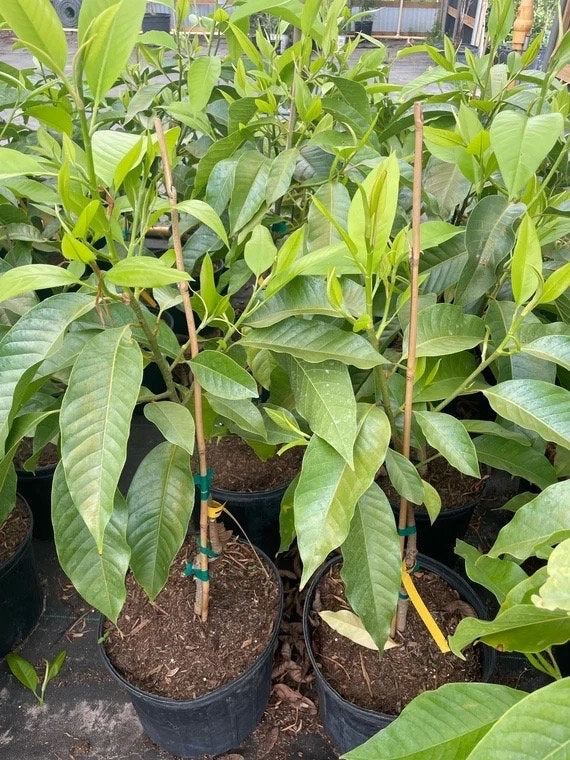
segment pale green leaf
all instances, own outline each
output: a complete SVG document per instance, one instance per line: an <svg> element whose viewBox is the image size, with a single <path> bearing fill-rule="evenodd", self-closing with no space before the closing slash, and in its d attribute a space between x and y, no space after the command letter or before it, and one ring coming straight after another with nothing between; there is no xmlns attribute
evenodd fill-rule
<svg viewBox="0 0 570 760"><path fill-rule="evenodd" d="M192 277L186 272L173 268L161 260L148 256L133 256L119 261L108 271L104 273L105 279L114 284L124 287L151 288L163 286L183 281L189 281Z"/></svg>
<svg viewBox="0 0 570 760"><path fill-rule="evenodd" d="M227 235L221 219L211 206L204 202L199 200L190 200L180 202L177 207L180 212L185 213L196 218L196 219L216 233L221 240L229 247Z"/></svg>
<svg viewBox="0 0 570 760"><path fill-rule="evenodd" d="M548 560L547 567L547 580L541 587L538 595L532 597L533 603L540 607L551 610L561 609L570 614L570 538L567 538L555 547Z"/></svg>
<svg viewBox="0 0 570 760"><path fill-rule="evenodd" d="M418 315L417 356L439 356L456 353L476 346L485 338L485 326L483 320L476 316L468 314L464 314L460 307L453 304L438 303L422 310ZM407 353L408 328L404 337L404 349Z"/></svg>
<svg viewBox="0 0 570 760"><path fill-rule="evenodd" d="M432 248L440 245L454 237L463 233L464 228L442 221L427 221L420 224L420 242L421 250Z"/></svg>
<svg viewBox="0 0 570 760"><path fill-rule="evenodd" d="M54 287L60 287L78 284L80 280L71 272L61 267L47 264L28 264L11 269L0 275L0 302L30 291Z"/></svg>
<svg viewBox="0 0 570 760"><path fill-rule="evenodd" d="M477 455L473 442L461 422L450 415L439 412L414 411L414 415L428 443L445 457L450 464L462 473L476 478L480 477Z"/></svg>
<svg viewBox="0 0 570 760"><path fill-rule="evenodd" d="M144 416L157 427L167 441L185 450L189 455L193 454L195 429L194 420L190 411L184 405L168 401L160 401L144 405Z"/></svg>
<svg viewBox="0 0 570 760"><path fill-rule="evenodd" d="M493 593L501 605L510 591L518 584L527 578L525 571L514 561L506 559L501 559L482 554L473 546L458 539L454 552L465 560L465 571L468 577L475 583L479 584Z"/></svg>
<svg viewBox="0 0 570 760"><path fill-rule="evenodd" d="M299 154L297 148L291 148L282 151L272 160L267 178L266 195L265 200L268 207L287 193L290 186L297 159Z"/></svg>
<svg viewBox="0 0 570 760"><path fill-rule="evenodd" d="M570 261L562 266L550 275L544 284L544 288L538 303L548 303L556 300L570 288Z"/></svg>
<svg viewBox="0 0 570 760"><path fill-rule="evenodd" d="M538 358L555 363L569 371L570 371L570 336L566 335L545 335L521 346L522 351Z"/></svg>
<svg viewBox="0 0 570 760"><path fill-rule="evenodd" d="M253 230L250 238L245 245L244 250L244 259L247 265L253 274L258 277L272 266L277 256L277 250L270 232L264 225L256 225Z"/></svg>
<svg viewBox="0 0 570 760"><path fill-rule="evenodd" d="M39 176L46 173L46 169L32 156L14 149L5 147L0 147L0 180L5 180L14 177L19 177L25 175L30 175Z"/></svg>
<svg viewBox="0 0 570 760"><path fill-rule="evenodd" d="M335 612L328 610L319 611L319 615L325 623L335 631L359 645L378 652L378 647L375 643L372 637L365 628L360 618L354 613L346 609L342 609Z"/></svg>
<svg viewBox="0 0 570 760"><path fill-rule="evenodd" d="M98 130L92 137L93 160L96 174L103 182L106 187L112 187L116 173L123 160L129 155L130 151L136 148L140 143L141 139L140 135L114 130Z"/></svg>
<svg viewBox="0 0 570 760"><path fill-rule="evenodd" d="M545 488L556 481L556 471L546 457L527 443L522 444L518 441L492 434L478 436L473 441L480 462L500 470L504 470L512 475L522 477L537 485L541 488Z"/></svg>
<svg viewBox="0 0 570 760"><path fill-rule="evenodd" d="M60 21L51 3L34 0L0 0L0 15L23 44L42 63L57 72L63 72L66 64L68 51L67 40Z"/></svg>
<svg viewBox="0 0 570 760"><path fill-rule="evenodd" d="M511 283L515 302L519 305L523 304L534 295L539 285L538 274L542 273L542 257L541 248L536 229L532 217L525 213L517 231L516 240L511 265Z"/></svg>
<svg viewBox="0 0 570 760"><path fill-rule="evenodd" d="M209 102L213 89L218 81L221 71L221 59L213 55L202 55L191 62L188 68L187 74L188 88L188 97L191 108L195 111L200 111L204 109Z"/></svg>
<svg viewBox="0 0 570 760"><path fill-rule="evenodd" d="M223 399L231 400L246 399L258 396L257 384L251 375L242 367L230 357L218 351L204 350L199 353L189 364L195 377L200 384L208 393Z"/></svg>
<svg viewBox="0 0 570 760"><path fill-rule="evenodd" d="M436 489L428 482L422 479L422 484L424 493L423 496L423 502L429 517L432 525L440 514L442 504L440 495Z"/></svg>
<svg viewBox="0 0 570 760"><path fill-rule="evenodd" d="M419 505L423 503L424 494L424 490L421 479L415 467L408 459L398 452L388 448L386 455L385 464L390 481L396 491L402 496L414 504Z"/></svg>

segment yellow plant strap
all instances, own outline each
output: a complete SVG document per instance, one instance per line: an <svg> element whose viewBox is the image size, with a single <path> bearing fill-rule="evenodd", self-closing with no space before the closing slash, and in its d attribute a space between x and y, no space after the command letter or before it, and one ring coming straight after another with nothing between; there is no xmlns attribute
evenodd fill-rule
<svg viewBox="0 0 570 760"><path fill-rule="evenodd" d="M217 519L221 514L223 510L223 505L213 499L208 506L208 519Z"/></svg>
<svg viewBox="0 0 570 760"><path fill-rule="evenodd" d="M411 601L427 629L442 653L450 652L450 648L444 635L420 596L412 580L410 573L403 563L401 576L403 586Z"/></svg>

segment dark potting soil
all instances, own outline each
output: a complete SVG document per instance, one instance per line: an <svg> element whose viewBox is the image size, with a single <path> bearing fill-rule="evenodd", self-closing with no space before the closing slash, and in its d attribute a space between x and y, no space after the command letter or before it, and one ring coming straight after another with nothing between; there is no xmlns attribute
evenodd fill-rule
<svg viewBox="0 0 570 760"><path fill-rule="evenodd" d="M441 498L442 510L455 508L463 506L475 500L481 493L484 487L486 476L480 479L471 477L460 472L451 466L446 459L440 456L427 463L426 472L422 474L422 478L431 484L438 492ZM391 484L387 476L379 476L377 481L391 503L399 505L400 497ZM421 506L414 507L420 510L425 508Z"/></svg>
<svg viewBox="0 0 570 760"><path fill-rule="evenodd" d="M0 528L0 563L4 562L12 556L23 541L27 535L30 528L31 520L30 516L24 502L18 497L15 507Z"/></svg>
<svg viewBox="0 0 570 760"><path fill-rule="evenodd" d="M265 461L260 460L250 446L237 436L209 440L206 447L208 464L214 471L212 487L231 491L251 493L270 490L289 484L300 470L304 448L298 447L288 450L279 456L275 456ZM192 465L193 471L198 471L198 462L195 454Z"/></svg>
<svg viewBox="0 0 570 760"><path fill-rule="evenodd" d="M109 635L105 642L105 648L113 664L131 684L152 693L177 699L192 699L209 692L240 675L256 660L266 647L275 626L279 602L279 590L271 570L263 568L250 547L233 540L228 543L221 557L210 564L210 607L208 623L203 623L194 613L194 582L183 574L187 563L195 556L195 540L189 536L172 565L167 585L152 604L130 574L127 579L127 600L119 617L117 629L110 621L104 625Z"/></svg>
<svg viewBox="0 0 570 760"><path fill-rule="evenodd" d="M362 707L393 715L399 714L405 705L421 692L437 688L445 683L461 681L477 681L481 676L482 670L479 652L474 648L465 650L466 661L461 660L451 653L442 654L413 607L410 603L405 634L397 639L401 646L387 650L379 658L378 653L356 644L333 630L314 611L312 619L316 626L313 632L313 647L324 676L333 688L350 702ZM423 571L414 574L414 582L423 600L446 636L452 634L462 618L474 614L473 609L459 598L459 594L440 577L430 572ZM335 611L349 606L346 601L339 566L335 564L319 583L315 604L318 609Z"/></svg>
<svg viewBox="0 0 570 760"><path fill-rule="evenodd" d="M58 464L60 456L57 447L52 443L48 443L44 448L41 453L36 466L36 470ZM25 462L33 455L33 439L29 438L23 438L18 448L14 457L14 463L17 469L23 470Z"/></svg>

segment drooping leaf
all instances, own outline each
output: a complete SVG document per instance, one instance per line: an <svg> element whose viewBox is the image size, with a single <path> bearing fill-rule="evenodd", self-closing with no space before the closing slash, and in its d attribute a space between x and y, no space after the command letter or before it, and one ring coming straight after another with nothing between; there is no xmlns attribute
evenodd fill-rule
<svg viewBox="0 0 570 760"><path fill-rule="evenodd" d="M454 552L465 560L465 572L472 581L481 585L495 595L499 604L503 603L508 593L518 584L528 578L525 572L515 561L482 555L474 546L458 539Z"/></svg>
<svg viewBox="0 0 570 760"><path fill-rule="evenodd" d="M131 418L137 399L142 377L142 356L139 346L132 339L129 327L106 329L86 343L71 372L68 387L63 397L60 416L61 426L61 450L65 476L73 502L95 540L98 550L103 550L105 529L112 513L118 481L126 459L126 450Z"/></svg>
<svg viewBox="0 0 570 760"><path fill-rule="evenodd" d="M222 222L218 215L211 206L204 202L199 200L189 200L180 202L177 207L179 211L191 215L215 232L225 244L229 247L228 239Z"/></svg>
<svg viewBox="0 0 570 760"><path fill-rule="evenodd" d="M414 416L429 444L444 456L451 465L461 472L474 477L480 477L476 450L470 437L461 422L450 415L439 412L429 412L415 411Z"/></svg>
<svg viewBox="0 0 570 760"><path fill-rule="evenodd" d="M229 400L246 399L258 396L257 384L249 373L229 356L220 352L211 350L204 350L199 353L189 364L195 377L203 388L209 393L220 398Z"/></svg>
<svg viewBox="0 0 570 760"><path fill-rule="evenodd" d="M365 493L358 500L347 537L342 546L343 562L341 576L345 583L347 599L363 623L379 651L383 650L390 633L390 625L394 615L401 579L401 569L400 548L393 513L387 498L376 483L372 483Z"/></svg>
<svg viewBox="0 0 570 760"><path fill-rule="evenodd" d="M218 81L221 71L221 59L213 55L204 55L196 58L190 63L187 73L188 89L188 97L190 105L195 112L200 111L204 109L209 102L213 89Z"/></svg>
<svg viewBox="0 0 570 760"><path fill-rule="evenodd" d="M346 609L342 609L337 611L324 610L318 612L323 621L334 630L359 645L378 652L378 647L360 619L356 614Z"/></svg>
<svg viewBox="0 0 570 760"><path fill-rule="evenodd" d="M0 180L6 180L13 177L18 177L26 175L39 176L46 173L46 169L32 156L13 149L2 146L0 149Z"/></svg>
<svg viewBox="0 0 570 760"><path fill-rule="evenodd" d="M133 256L119 261L104 275L105 279L114 284L124 287L131 287L150 288L159 287L183 281L188 281L192 278L187 272L183 272L168 265L164 261L147 256Z"/></svg>
<svg viewBox="0 0 570 760"><path fill-rule="evenodd" d="M483 340L485 333L485 325L479 317L468 314L464 314L460 307L453 304L438 303L421 310L418 316L418 328L416 353L418 357L425 356L439 356L456 353L476 346ZM407 351L407 343L409 330L407 328L404 338L404 350Z"/></svg>
<svg viewBox="0 0 570 760"><path fill-rule="evenodd" d="M282 499L279 514L280 536L280 542L279 553L287 551L290 547L295 537L294 512L294 494L298 482L299 476L297 475L288 486Z"/></svg>
<svg viewBox="0 0 570 760"><path fill-rule="evenodd" d="M80 595L90 604L115 623L126 598L125 578L129 563L130 550L126 540L127 516L127 505L118 491L115 495L113 512L104 532L101 553L97 547L95 541L73 502L66 481L61 461L55 471L52 490L52 521L54 529L54 538L59 561L62 568Z"/></svg>
<svg viewBox="0 0 570 760"><path fill-rule="evenodd" d="M345 186L339 182L329 182L319 187L313 196L330 214L342 229L346 229L347 225L348 210L350 205L350 196ZM308 217L307 242L309 250L314 250L340 242L342 238L338 230L331 220L326 216L312 203L309 209Z"/></svg>
<svg viewBox="0 0 570 760"><path fill-rule="evenodd" d="M0 0L0 15L23 44L42 63L57 72L63 72L67 59L68 49L66 37L61 24L53 6L48 2L39 2L35 0Z"/></svg>
<svg viewBox="0 0 570 760"><path fill-rule="evenodd" d="M230 231L235 234L240 231L254 216L265 202L267 183L270 165L269 161L258 151L249 150L240 154L236 167L234 184L229 206Z"/></svg>
<svg viewBox="0 0 570 760"><path fill-rule="evenodd" d="M546 361L554 362L570 372L570 336L566 335L544 335L522 345L521 349L523 352Z"/></svg>
<svg viewBox="0 0 570 760"><path fill-rule="evenodd" d="M142 144L140 135L114 130L99 130L92 136L92 143L94 166L96 174L106 186L111 187L114 182L116 174L121 164L133 149Z"/></svg>
<svg viewBox="0 0 570 760"><path fill-rule="evenodd" d="M265 202L269 206L280 198L285 195L289 188L298 156L298 151L295 147L280 152L278 156L273 159L269 169L267 180Z"/></svg>
<svg viewBox="0 0 570 760"><path fill-rule="evenodd" d="M23 293L46 288L61 287L78 284L80 280L69 270L54 265L44 264L31 264L16 267L5 272L0 276L0 302L5 301Z"/></svg>
<svg viewBox="0 0 570 760"><path fill-rule="evenodd" d="M563 609L570 615L570 537L555 547L548 560L547 567L547 577L538 594L532 597L533 603L538 606L550 610Z"/></svg>
<svg viewBox="0 0 570 760"><path fill-rule="evenodd" d="M184 405L168 401L160 401L144 405L144 416L157 427L166 440L186 451L189 455L193 454L195 429L194 420L190 411Z"/></svg>
<svg viewBox="0 0 570 760"><path fill-rule="evenodd" d="M258 407L249 399L236 399L229 401L216 396L207 395L208 402L211 407L218 415L231 421L242 431L251 433L255 436L259 436L265 439L266 431L262 415Z"/></svg>
<svg viewBox="0 0 570 760"><path fill-rule="evenodd" d="M529 300L535 293L539 285L539 277L542 271L542 257L541 248L535 225L529 214L524 214L516 234L516 242L513 253L511 268L511 281L515 302L520 305Z"/></svg>
<svg viewBox="0 0 570 760"><path fill-rule="evenodd" d="M301 585L305 584L313 572L332 550L341 545L346 539L356 504L361 495L367 490L384 458L390 436L390 426L384 412L374 405L360 405L358 409L357 430L354 451L354 469L328 444L316 435L312 437L304 456L302 468L295 494L295 525L300 553L303 563L303 573Z"/></svg>
<svg viewBox="0 0 570 760"><path fill-rule="evenodd" d="M6 655L5 661L11 672L23 686L35 693L39 682L38 676L34 667L29 661L15 653L11 652Z"/></svg>
<svg viewBox="0 0 570 760"><path fill-rule="evenodd" d="M385 464L390 481L397 492L406 499L414 504L418 505L423 503L424 491L421 478L417 470L411 461L398 452L392 449L387 450Z"/></svg>
<svg viewBox="0 0 570 760"><path fill-rule="evenodd" d="M134 575L151 600L155 598L166 583L170 566L186 535L194 501L194 486L187 452L177 446L165 442L159 444L146 455L135 473L127 495L128 515L127 539L132 552L131 567Z"/></svg>
<svg viewBox="0 0 570 760"><path fill-rule="evenodd" d="M277 250L272 238L271 234L267 227L261 224L254 227L251 237L246 243L244 249L244 259L247 265L253 274L258 277L272 266L276 258Z"/></svg>

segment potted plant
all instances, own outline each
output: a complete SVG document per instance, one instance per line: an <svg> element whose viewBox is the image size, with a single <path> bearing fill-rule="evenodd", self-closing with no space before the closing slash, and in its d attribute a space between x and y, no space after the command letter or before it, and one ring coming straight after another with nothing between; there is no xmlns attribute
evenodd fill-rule
<svg viewBox="0 0 570 760"><path fill-rule="evenodd" d="M362 0L358 7L358 12L353 16L354 24L354 30L356 34L363 34L368 36L372 36L373 22L373 15L369 12L374 6L373 0Z"/></svg>

